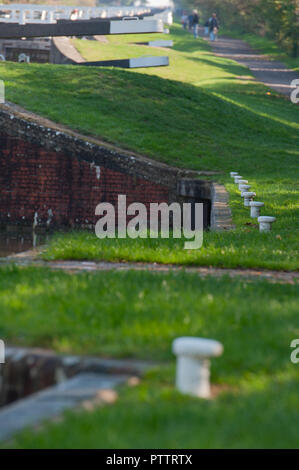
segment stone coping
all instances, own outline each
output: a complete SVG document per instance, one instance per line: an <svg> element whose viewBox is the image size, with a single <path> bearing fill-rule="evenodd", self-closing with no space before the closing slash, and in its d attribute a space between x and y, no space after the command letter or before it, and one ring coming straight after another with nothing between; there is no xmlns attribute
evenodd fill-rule
<svg viewBox="0 0 299 470"><path fill-rule="evenodd" d="M51 419L62 413L65 409L75 408L82 404L95 400L99 405L99 397L102 404L111 399L117 393L113 390L118 386L127 382L131 379L133 383L138 383L139 377L149 368L157 364L140 360L128 359L113 359L55 354L54 351L36 348L14 347L5 347L5 364L0 366L0 377L1 381L0 396L0 403L4 405L0 409L0 440L8 439L15 433L29 426L34 426L46 419ZM11 398L13 392L14 401L5 405Z"/></svg>
<svg viewBox="0 0 299 470"><path fill-rule="evenodd" d="M224 186L214 182L212 183L211 198L212 203L211 210L211 217L210 222L211 230L218 231L235 229L235 226L232 221L232 213L231 209L229 205L229 195Z"/></svg>
<svg viewBox="0 0 299 470"><path fill-rule="evenodd" d="M193 197L199 199L207 199L211 201L210 230L214 231L231 230L235 228L235 226L232 221L232 214L229 205L229 195L224 186L216 182L205 180L186 178L178 180L177 189L177 194L187 197Z"/></svg>
<svg viewBox="0 0 299 470"><path fill-rule="evenodd" d="M99 404L99 399L102 395L102 403L105 403L105 396L115 396L112 392L119 385L126 382L129 377L122 375L94 374L93 373L82 373L66 381L25 398L5 407L0 410L0 441L9 439L17 432L19 432L28 427L33 427L38 425L45 420L53 419L59 415L67 409L76 408L85 402L97 399L97 404Z"/></svg>

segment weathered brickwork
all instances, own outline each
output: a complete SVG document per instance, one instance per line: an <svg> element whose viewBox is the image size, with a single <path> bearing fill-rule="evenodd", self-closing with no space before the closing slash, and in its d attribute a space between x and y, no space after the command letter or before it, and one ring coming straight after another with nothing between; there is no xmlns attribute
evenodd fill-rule
<svg viewBox="0 0 299 470"><path fill-rule="evenodd" d="M0 224L33 225L35 213L37 213L37 223L41 226L82 226L93 225L98 217L95 214L95 207L100 202L109 202L116 205L118 194L127 194L127 204L133 202L142 202L148 206L152 202L169 202L169 188L163 185L127 173L117 166L113 169L113 161L110 161L109 167L80 159L72 153L52 150L39 146L22 138L8 135L2 132L0 136Z"/></svg>
<svg viewBox="0 0 299 470"><path fill-rule="evenodd" d="M227 195L225 188L210 180L198 180L202 176L210 176L218 173L213 171L192 171L169 166L163 163L118 147L93 137L88 137L46 119L24 110L16 105L9 103L0 106L0 226L12 225L33 226L54 228L61 227L72 227L93 228L98 216L95 216L95 207L101 202L110 202L116 207L118 194L127 195L127 204L134 202L143 202L149 210L149 203L204 202L204 226L213 230L233 229Z"/></svg>

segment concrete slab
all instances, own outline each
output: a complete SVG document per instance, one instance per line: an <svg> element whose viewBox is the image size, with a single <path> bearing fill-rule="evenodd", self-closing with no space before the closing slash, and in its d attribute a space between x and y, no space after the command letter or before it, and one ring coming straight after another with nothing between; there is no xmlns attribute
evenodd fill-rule
<svg viewBox="0 0 299 470"><path fill-rule="evenodd" d="M0 412L0 440L4 440L9 438L15 433L24 429L24 428L36 425L47 419L53 418L67 409L74 408L84 401L89 400L96 397L99 391L105 389L113 389L120 384L125 382L130 377L127 375L121 375L86 373L82 373L56 386L51 387L41 392L37 393L3 408Z"/></svg>

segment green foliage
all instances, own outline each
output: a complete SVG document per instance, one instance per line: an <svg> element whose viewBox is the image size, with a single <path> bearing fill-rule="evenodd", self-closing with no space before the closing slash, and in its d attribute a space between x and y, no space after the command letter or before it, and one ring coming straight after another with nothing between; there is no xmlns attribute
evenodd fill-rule
<svg viewBox="0 0 299 470"><path fill-rule="evenodd" d="M298 21L299 7L296 0L261 0L261 6L262 16L265 20L265 32L270 37L274 37L278 42L286 48L293 57L298 57L299 25L299 19Z"/></svg>

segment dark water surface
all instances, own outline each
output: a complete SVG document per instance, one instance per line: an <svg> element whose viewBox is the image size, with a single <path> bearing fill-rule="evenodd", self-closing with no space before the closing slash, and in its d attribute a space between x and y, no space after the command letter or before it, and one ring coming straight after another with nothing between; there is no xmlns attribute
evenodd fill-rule
<svg viewBox="0 0 299 470"><path fill-rule="evenodd" d="M0 231L0 257L5 257L14 254L29 250L38 246L46 242L48 238L48 235L40 234L36 234L31 232L27 233L21 233L15 232L11 233L6 231Z"/></svg>

